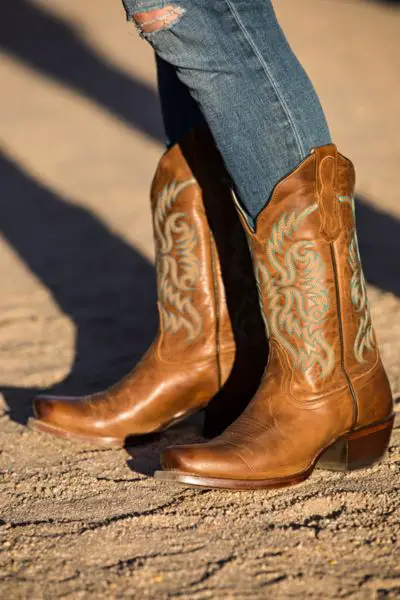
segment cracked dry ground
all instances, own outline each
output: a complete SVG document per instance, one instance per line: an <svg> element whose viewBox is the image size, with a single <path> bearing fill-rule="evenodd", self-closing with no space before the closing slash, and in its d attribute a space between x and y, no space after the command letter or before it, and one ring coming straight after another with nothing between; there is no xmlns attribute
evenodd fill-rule
<svg viewBox="0 0 400 600"><path fill-rule="evenodd" d="M118 0L35 0L27 1L1 0L0 38L6 52L0 66L1 93L0 136L6 151L1 157L0 242L0 427L0 598L37 600L114 598L207 600L285 598L396 598L400 596L398 497L400 485L399 422L383 465L346 475L317 471L309 481L295 488L270 492L238 493L192 490L156 482L151 476L158 463L159 450L169 444L199 438L196 421L128 450L100 450L41 435L25 428L33 393L63 380L60 390L70 393L100 389L129 370L150 342L155 326L152 238L147 191L161 148L162 133L154 87L153 61L148 47L126 26ZM303 0L300 12L296 0L275 0L286 31L317 86L339 147L355 161L358 171L358 216L362 251L376 328L395 398L400 396L400 215L398 189L399 141L398 130L400 101L398 47L399 16L385 4L354 0ZM329 38L330 52L315 52L316 45L326 49Z"/></svg>

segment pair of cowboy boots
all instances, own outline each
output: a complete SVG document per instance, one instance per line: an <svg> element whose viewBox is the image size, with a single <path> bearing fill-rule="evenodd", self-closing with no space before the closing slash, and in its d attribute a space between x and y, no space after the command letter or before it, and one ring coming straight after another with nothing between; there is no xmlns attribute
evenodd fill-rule
<svg viewBox="0 0 400 600"><path fill-rule="evenodd" d="M230 198L220 181L223 168L216 154L208 165L213 146L211 140L199 142L196 136L164 155L152 190L158 261L160 335L136 371L116 387L102 394L79 400L43 398L36 399L36 427L74 438L121 443L126 435L159 430L211 402L209 433L218 436L206 443L168 448L162 455L162 470L156 473L157 478L196 486L238 489L274 488L292 485L308 478L316 466L339 471L368 467L381 459L389 445L393 421L393 400L372 327L355 226L354 186L355 176L353 164L330 145L316 149L292 173L277 185L270 201L251 227L235 196L236 209L249 244L262 314L269 343L269 358L264 372L267 354L253 298L242 237L228 248L235 221L229 210ZM238 256L243 256L243 284L238 276ZM208 193L208 183L211 179L214 192ZM223 242L215 243L220 232ZM254 386L257 390L249 402Z"/></svg>

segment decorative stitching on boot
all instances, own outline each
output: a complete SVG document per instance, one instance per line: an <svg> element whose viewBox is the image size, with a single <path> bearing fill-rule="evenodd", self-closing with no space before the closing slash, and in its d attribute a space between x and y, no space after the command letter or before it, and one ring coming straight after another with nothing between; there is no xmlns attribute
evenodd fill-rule
<svg viewBox="0 0 400 600"><path fill-rule="evenodd" d="M165 186L158 196L154 217L154 224L157 253L157 264L159 303L163 331L175 334L181 330L186 330L187 340L191 344L201 333L203 326L202 316L193 304L193 293L201 275L200 261L195 252L198 242L198 236L186 213L173 211L173 207L181 193L190 186L198 184L194 178L183 182L173 182Z"/></svg>
<svg viewBox="0 0 400 600"><path fill-rule="evenodd" d="M376 346L376 341L370 314L366 284L361 262L357 234L354 229L349 246L349 263L352 274L350 283L351 299L354 307L359 316L359 325L354 344L354 353L356 360L360 363L365 363L364 354L368 350L373 351Z"/></svg>
<svg viewBox="0 0 400 600"><path fill-rule="evenodd" d="M271 235L266 245L266 262L259 260L256 266L257 275L263 294L267 295L270 308L267 315L269 332L288 352L295 366L304 372L317 364L321 370L321 376L325 378L332 372L335 364L334 348L325 340L322 327L330 309L329 290L324 286L325 274L325 267L323 259L312 241L293 239L293 235L301 225L304 220L318 209L318 204L313 204L299 213L295 210L288 213L284 213L273 227Z"/></svg>

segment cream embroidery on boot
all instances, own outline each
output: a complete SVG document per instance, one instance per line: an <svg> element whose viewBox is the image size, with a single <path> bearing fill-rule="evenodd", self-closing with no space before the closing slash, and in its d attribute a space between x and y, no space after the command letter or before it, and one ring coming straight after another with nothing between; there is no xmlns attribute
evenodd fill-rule
<svg viewBox="0 0 400 600"><path fill-rule="evenodd" d="M349 246L349 263L352 274L350 283L351 297L354 308L359 315L359 325L358 330L354 344L354 352L356 359L359 363L365 363L364 355L365 351L375 349L376 342L369 309L367 292L365 278L363 272L359 250L357 235L356 231L354 230Z"/></svg>
<svg viewBox="0 0 400 600"><path fill-rule="evenodd" d="M274 224L270 238L266 245L267 262L257 261L257 277L263 290L267 295L270 308L268 316L268 327L270 335L275 337L293 359L294 365L304 372L316 365L320 367L322 377L326 377L333 371L335 360L334 351L323 335L322 328L330 307L329 292L324 284L325 276L325 268L323 260L312 241L293 239L293 235L307 217L319 208L316 203L300 212L283 213L278 222Z"/></svg>
<svg viewBox="0 0 400 600"><path fill-rule="evenodd" d="M183 329L186 333L188 342L193 342L201 333L203 324L201 315L193 304L193 293L200 276L200 262L194 251L198 244L198 238L194 227L190 224L188 216L185 212L174 212L173 207L181 192L190 186L198 184L194 178L184 182L174 182L165 186L158 196L154 217L154 224L156 243L159 304L163 330L170 333L174 334Z"/></svg>
<svg viewBox="0 0 400 600"><path fill-rule="evenodd" d="M354 353L356 360L360 363L365 363L364 355L365 351L374 350L376 346L376 341L369 309L367 292L365 279L362 266L356 230L354 229L349 246L349 263L352 274L350 284L351 297L354 308L359 315L359 325L354 345ZM354 218L356 210L354 196L343 196L337 195L339 203L349 203L352 209Z"/></svg>

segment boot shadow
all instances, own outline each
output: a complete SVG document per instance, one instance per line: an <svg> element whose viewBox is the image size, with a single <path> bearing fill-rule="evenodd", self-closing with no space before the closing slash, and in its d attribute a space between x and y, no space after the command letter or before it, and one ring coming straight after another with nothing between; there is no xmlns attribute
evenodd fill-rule
<svg viewBox="0 0 400 600"><path fill-rule="evenodd" d="M163 450L174 445L191 444L204 442L204 438L201 434L203 427L203 423L204 419L202 413L198 413L189 417L182 422L159 434L153 434L139 437L127 438L125 446L125 450L131 458L127 460L127 465L133 472L147 476L153 477L155 472L161 468L160 460L160 456Z"/></svg>
<svg viewBox="0 0 400 600"><path fill-rule="evenodd" d="M400 220L393 215L387 213L374 206L365 198L359 195L356 199L356 217L360 251L364 270L367 282L383 291L389 292L400 298Z"/></svg>

